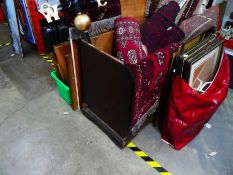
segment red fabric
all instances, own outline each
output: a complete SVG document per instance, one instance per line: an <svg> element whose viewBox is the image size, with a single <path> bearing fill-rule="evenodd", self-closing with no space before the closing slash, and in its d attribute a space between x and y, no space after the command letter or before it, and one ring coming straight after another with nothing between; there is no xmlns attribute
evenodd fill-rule
<svg viewBox="0 0 233 175"><path fill-rule="evenodd" d="M179 4L178 3L174 1L169 1L171 2L167 2L169 3L165 5L158 9L155 13L161 14L160 15L165 17L170 20L170 21L175 22L176 17L180 10Z"/></svg>
<svg viewBox="0 0 233 175"><path fill-rule="evenodd" d="M229 40L225 40L224 45L224 47L228 48L232 50L233 50L233 39Z"/></svg>
<svg viewBox="0 0 233 175"><path fill-rule="evenodd" d="M5 22L5 20L3 12L1 5L0 6L0 23Z"/></svg>
<svg viewBox="0 0 233 175"><path fill-rule="evenodd" d="M141 39L140 29L139 22L133 18L129 17L125 17L123 18L119 18L115 20L116 42L117 54L117 58L119 59L126 64L135 64L139 61L146 57L146 53L143 51Z"/></svg>
<svg viewBox="0 0 233 175"><path fill-rule="evenodd" d="M160 92L163 86L165 80L167 69L169 65L171 58L172 53L177 50L178 46L175 44L171 44L164 48L159 50L153 54L147 56L142 47L141 37L139 23L135 19L129 17L121 18L115 20L116 42L117 56L121 61L125 63L132 73L134 77L135 81L135 89L133 109L131 117L131 121L132 131L135 135L149 115L151 113L157 109L160 96Z"/></svg>
<svg viewBox="0 0 233 175"><path fill-rule="evenodd" d="M141 26L141 30L142 42L147 48L149 54L153 53L158 50L163 48L168 45L172 43L177 43L181 41L185 36L184 32L174 23L177 15L180 9L180 8L177 2L172 1L167 5L165 5L159 9L152 15L150 19L149 19Z"/></svg>
<svg viewBox="0 0 233 175"><path fill-rule="evenodd" d="M219 39L224 40L224 46L225 48L229 48L229 49L233 50L233 39L227 40L220 35L219 37L218 35Z"/></svg>
<svg viewBox="0 0 233 175"><path fill-rule="evenodd" d="M189 143L202 129L223 101L227 95L228 91L229 83L229 62L228 58L225 53L222 62L213 82L206 92L202 94L198 94L182 79L178 76L173 75L172 87L171 92L169 98L167 112L167 119L164 130L161 138L167 142L176 149L179 150Z"/></svg>
<svg viewBox="0 0 233 175"><path fill-rule="evenodd" d="M136 133L140 128L148 116L152 113L157 109L161 91L163 87L166 76L167 71L171 58L172 58L170 52L166 49L161 49L153 54L150 54L147 58L141 61L136 64L127 64L128 68L130 69L134 76L135 82L135 86L134 105L131 120L133 133Z"/></svg>

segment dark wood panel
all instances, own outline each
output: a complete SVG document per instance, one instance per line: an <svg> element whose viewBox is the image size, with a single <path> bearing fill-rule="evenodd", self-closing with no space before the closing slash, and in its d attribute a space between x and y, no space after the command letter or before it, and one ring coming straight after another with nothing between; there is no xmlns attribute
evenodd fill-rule
<svg viewBox="0 0 233 175"><path fill-rule="evenodd" d="M80 55L82 86L83 93L82 94L83 101L92 112L117 133L123 138L128 136L130 129L130 119L133 100L134 88L134 82L132 74L129 71L126 66L122 64L110 56L103 53L84 41L81 40Z"/></svg>

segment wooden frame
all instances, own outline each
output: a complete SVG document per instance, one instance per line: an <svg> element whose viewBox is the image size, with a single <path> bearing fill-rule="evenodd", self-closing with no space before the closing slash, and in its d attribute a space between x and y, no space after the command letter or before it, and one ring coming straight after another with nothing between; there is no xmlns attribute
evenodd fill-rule
<svg viewBox="0 0 233 175"><path fill-rule="evenodd" d="M72 29L70 29L70 38L77 43L77 48L72 46L72 49L78 51L80 74L75 75L75 79L80 79L82 93L79 93L80 108L83 114L92 121L110 137L120 148L124 148L141 129L150 121L150 116L148 119L140 129L136 133L132 134L131 121L131 115L133 106L135 85L134 78L132 74L128 68L114 56L114 31L106 32L90 38L92 43L91 45L86 41L80 39L83 34ZM121 0L121 4L122 16L129 16L135 18L141 22L145 19L144 15L146 0L139 0L136 2L133 0Z"/></svg>
<svg viewBox="0 0 233 175"><path fill-rule="evenodd" d="M213 38L215 39L208 43L208 45L200 46L200 48L197 48L196 54L194 54L184 61L184 66L182 74L182 76L187 83L195 90L202 92L203 91L201 87L205 84L208 83L208 84L212 81L218 67L220 61L220 57L222 53L223 43L223 42L215 38Z"/></svg>
<svg viewBox="0 0 233 175"><path fill-rule="evenodd" d="M198 90L202 83L211 82L214 76L214 74L216 71L219 60L219 58L222 48L221 46L218 46L207 54L203 56L200 60L198 60L191 65L190 70L189 85L194 89Z"/></svg>

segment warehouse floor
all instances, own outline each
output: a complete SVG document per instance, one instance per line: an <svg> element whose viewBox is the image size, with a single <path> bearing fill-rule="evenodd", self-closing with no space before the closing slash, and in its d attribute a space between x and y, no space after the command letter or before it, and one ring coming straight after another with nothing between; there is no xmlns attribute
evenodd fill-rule
<svg viewBox="0 0 233 175"><path fill-rule="evenodd" d="M87 119L79 112L73 112L69 106L60 98L57 92L54 81L50 77L50 73L53 68L37 54L34 48L27 46L25 58L21 58L13 54L11 47L4 46L0 48L0 175L111 175L155 175L159 174L156 170L147 165L143 160L138 157L128 148L121 150L116 146L112 142L100 129ZM233 90L230 90L227 98L213 117L209 123L213 126L209 130L206 126L195 140L181 151L176 151L160 140L160 133L149 124L133 141L136 145L166 169L174 175L233 175ZM9 41L9 36L7 36L7 26L0 24L0 44Z"/></svg>

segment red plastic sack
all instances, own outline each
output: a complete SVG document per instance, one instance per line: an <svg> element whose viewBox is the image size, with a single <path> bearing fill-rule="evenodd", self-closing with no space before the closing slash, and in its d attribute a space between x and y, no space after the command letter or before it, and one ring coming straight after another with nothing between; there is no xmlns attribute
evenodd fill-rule
<svg viewBox="0 0 233 175"><path fill-rule="evenodd" d="M162 139L176 149L179 150L189 143L202 129L223 101L227 95L228 91L229 83L229 62L228 58L225 53L217 73L212 83L208 89L204 93L200 94L197 93L181 78L179 76L173 75L171 92L169 97L167 111L167 117L164 129L162 135Z"/></svg>

